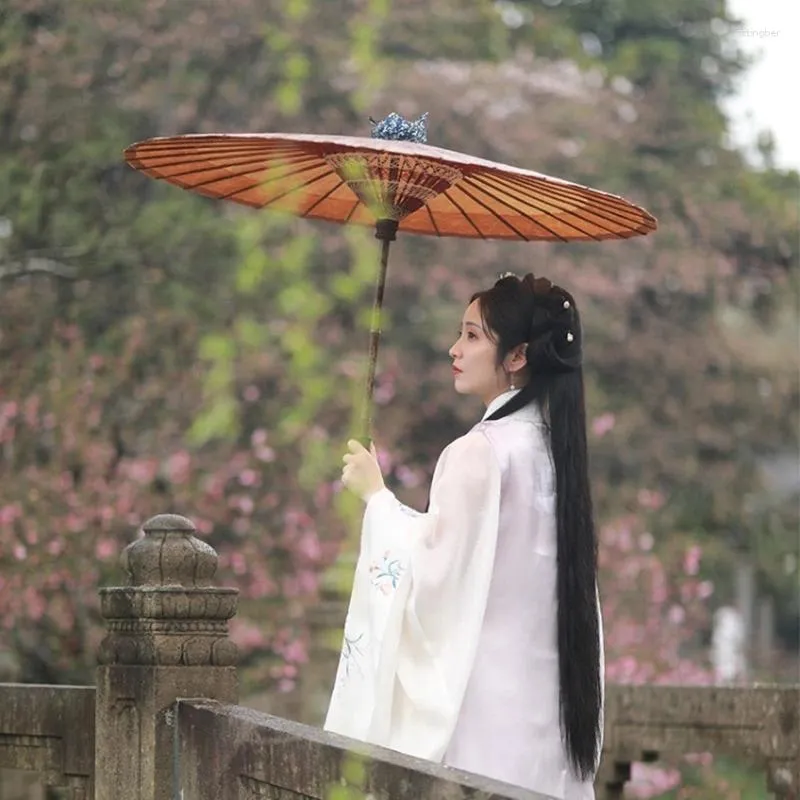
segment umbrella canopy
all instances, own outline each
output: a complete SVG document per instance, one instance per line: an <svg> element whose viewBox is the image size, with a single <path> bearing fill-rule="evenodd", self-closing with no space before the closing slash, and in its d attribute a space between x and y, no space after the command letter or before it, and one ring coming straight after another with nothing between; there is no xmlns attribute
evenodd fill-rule
<svg viewBox="0 0 800 800"><path fill-rule="evenodd" d="M208 197L230 200L253 207L287 211L306 218L373 226L380 219L396 220L400 231L437 236L534 241L600 241L648 234L656 229L656 220L647 211L617 196L532 171L512 167L411 141L390 141L358 137L293 134L215 134L156 138L132 145L124 153L126 161L138 171Z"/></svg>

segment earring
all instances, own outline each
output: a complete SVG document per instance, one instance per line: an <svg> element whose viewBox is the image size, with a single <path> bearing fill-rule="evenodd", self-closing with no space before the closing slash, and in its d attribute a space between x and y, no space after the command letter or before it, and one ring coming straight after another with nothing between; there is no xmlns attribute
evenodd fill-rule
<svg viewBox="0 0 800 800"><path fill-rule="evenodd" d="M510 390L511 391L515 390L514 378L512 373L510 377L509 391Z"/></svg>

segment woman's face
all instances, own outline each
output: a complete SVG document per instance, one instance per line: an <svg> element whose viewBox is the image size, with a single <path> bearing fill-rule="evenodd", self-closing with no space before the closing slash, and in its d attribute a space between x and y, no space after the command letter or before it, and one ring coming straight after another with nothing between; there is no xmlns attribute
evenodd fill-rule
<svg viewBox="0 0 800 800"><path fill-rule="evenodd" d="M484 328L477 299L469 305L463 315L459 338L448 352L453 361L454 386L458 393L477 396L487 405L500 394L509 389L509 378L503 367L497 365L497 345L493 334Z"/></svg>

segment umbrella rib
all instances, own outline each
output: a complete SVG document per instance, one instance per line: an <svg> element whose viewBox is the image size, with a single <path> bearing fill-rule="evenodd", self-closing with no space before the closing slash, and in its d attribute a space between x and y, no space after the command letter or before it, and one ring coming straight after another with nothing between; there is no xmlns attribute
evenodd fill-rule
<svg viewBox="0 0 800 800"><path fill-rule="evenodd" d="M201 167L183 172L173 172L168 179L183 178L192 175L201 175L205 172L212 172L231 167L248 167L244 171L228 172L220 177L194 184L194 186L206 186L220 180L225 180L229 178L241 178L253 171L253 167L263 163L263 156L253 160L234 163L230 162L222 166L218 165L208 165L204 164ZM296 163L291 165L300 169L292 169L289 175L298 175L302 172L321 166L317 163L304 166ZM157 170L165 167L178 166L177 164L158 164ZM287 175L281 175L272 180L280 180L285 179ZM280 166L286 165L285 160ZM269 169L265 167L264 172Z"/></svg>
<svg viewBox="0 0 800 800"><path fill-rule="evenodd" d="M428 204L425 204L425 208L427 212L430 222L437 236L441 238L441 234L434 217Z"/></svg>
<svg viewBox="0 0 800 800"><path fill-rule="evenodd" d="M248 145L216 143L192 148L188 151L186 147L176 143L172 148L163 147L159 148L145 146L128 148L124 152L125 158L142 159L174 158L182 156L223 157L231 155L254 154L264 155L283 152L298 155L306 155L310 154L294 146L277 147L259 143L258 146Z"/></svg>
<svg viewBox="0 0 800 800"><path fill-rule="evenodd" d="M321 203L329 197L336 191L341 187L343 182L340 179L340 182L332 187L330 190L321 196L310 206L303 212L303 216L307 216L309 214Z"/></svg>
<svg viewBox="0 0 800 800"><path fill-rule="evenodd" d="M455 188L452 186L442 194L461 214L466 221L475 231L481 239L485 239L486 237L460 205L450 194L450 189Z"/></svg>
<svg viewBox="0 0 800 800"><path fill-rule="evenodd" d="M271 198L263 203L261 207L266 207L277 201L282 199L293 192L307 188L316 182L330 177L330 172L317 176L300 184L292 186L287 190ZM256 187L260 187L273 181L269 180L255 183L245 188L239 188L229 193L216 195L217 199L231 199L241 192L250 190ZM220 178L219 180L223 180L226 178ZM285 176L279 179L285 179Z"/></svg>
<svg viewBox="0 0 800 800"><path fill-rule="evenodd" d="M228 154L205 156L201 161L197 158L155 163L158 157L149 160L147 166L143 169L166 169L194 165L198 165L195 169L184 172L175 173L169 177L182 177L189 174L199 174L204 172L226 168L232 166L257 165L263 163L264 155L237 155L236 160L229 158ZM308 156L304 154L280 159L278 165L288 165L292 166L305 160L309 160ZM214 158L226 158L225 165L209 164L208 161Z"/></svg>
<svg viewBox="0 0 800 800"><path fill-rule="evenodd" d="M132 167L145 170L149 169L181 167L194 164L202 167L211 166L211 162L218 161L217 166L241 163L267 161L291 164L312 158L310 154L286 151L282 153L256 152L248 151L227 152L223 151L210 151L200 154L195 153L153 154L130 156L126 154L126 158Z"/></svg>
<svg viewBox="0 0 800 800"><path fill-rule="evenodd" d="M143 169L179 167L195 163L204 167L215 159L225 160L225 166L251 162L260 163L267 157L273 158L274 153L255 153L249 152L229 153L210 152L200 156L196 154L189 156L185 153L180 153L169 157L174 160L163 160L168 157L162 155L145 156L146 164ZM288 153L277 158L278 163L290 164L313 158L306 153ZM141 161L141 158L136 158L135 161Z"/></svg>
<svg viewBox="0 0 800 800"><path fill-rule="evenodd" d="M528 237L526 236L507 220L500 215L478 197L468 191L464 184L469 184L471 176L462 181L459 185L460 190L512 231L521 239L528 241ZM485 192L516 212L525 217L535 224L539 224L537 221L505 202L500 198L495 196L478 186L477 188ZM558 238L563 238L545 226L540 225L550 233Z"/></svg>
<svg viewBox="0 0 800 800"><path fill-rule="evenodd" d="M224 175L208 179L192 185L191 188L206 187L222 181L233 179L246 177L254 171L251 166L246 169L226 172ZM264 185L278 181L282 181L320 167L319 163L314 163L307 165L298 167L290 172L255 181L255 185ZM202 169L173 175L169 178L181 178L192 175L197 175L210 169L219 169L222 167L212 167L214 168ZM264 168L263 172L269 171ZM237 164L237 167L244 166Z"/></svg>
<svg viewBox="0 0 800 800"><path fill-rule="evenodd" d="M598 221L587 217L584 212L588 210L598 219L606 222L620 224L620 218L614 219L604 207L600 207L589 209L585 207L580 209L570 208L563 208L557 204L567 202L555 197L553 203L572 216L582 221L600 228L612 235L618 235L619 231L607 227ZM621 221L626 225L637 225L641 223L641 219L626 219ZM505 184L506 188L509 192L518 191L522 191L517 187L507 182ZM515 195L516 198L524 202L528 202L524 195Z"/></svg>
<svg viewBox="0 0 800 800"><path fill-rule="evenodd" d="M244 188L240 187L230 193L215 195L221 200L226 200L240 192L257 187L265 186L268 184L286 180L314 169L319 169L318 163L294 171L286 175L279 175L261 180L254 179L252 184ZM203 188L235 178L245 178L253 171L248 169L243 172L230 172L224 175L194 184L188 188L194 189ZM324 173L296 186L292 186L286 191L271 200L279 200L297 189L304 189L316 181L329 177L331 173Z"/></svg>
<svg viewBox="0 0 800 800"><path fill-rule="evenodd" d="M361 203L360 199L357 198L355 203L344 219L344 224L349 223L351 218L358 208Z"/></svg>
<svg viewBox="0 0 800 800"><path fill-rule="evenodd" d="M560 223L566 224L583 235L598 241L597 236L583 229L574 223L562 217L559 217L538 205L536 199L532 198L518 197L515 198L534 206L548 217ZM514 207L500 197L496 195L484 186L479 186L487 194L528 219L535 224L539 225L547 230L554 236L564 241L568 240L556 233L541 221ZM569 209L562 209L584 221L592 224L591 221L585 219L575 212ZM604 228L609 233L615 233L615 232ZM473 176L477 178L482 176Z"/></svg>
<svg viewBox="0 0 800 800"><path fill-rule="evenodd" d="M631 225L640 225L644 222L649 222L649 216L647 212L637 211L631 204L620 198L593 190L591 190L598 203L602 202L610 213L617 213L624 218ZM585 202L586 195L569 187L529 176L514 176L519 182L524 183L532 188L540 189L544 184L555 197L563 198L564 202ZM508 180L505 175L496 175L495 177Z"/></svg>

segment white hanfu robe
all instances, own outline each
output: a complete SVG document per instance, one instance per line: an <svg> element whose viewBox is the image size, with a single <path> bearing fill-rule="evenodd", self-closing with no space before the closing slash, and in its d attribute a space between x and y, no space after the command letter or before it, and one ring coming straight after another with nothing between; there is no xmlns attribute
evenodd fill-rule
<svg viewBox="0 0 800 800"><path fill-rule="evenodd" d="M485 419L513 395L509 391L491 403L479 425L444 449L434 472L428 513L421 514L403 505L386 488L371 497L365 510L360 551L346 623L342 653L324 729L568 800L594 799L592 781L581 782L569 769L560 731L557 637L555 486L546 428L537 409L532 404L498 421Z"/></svg>

